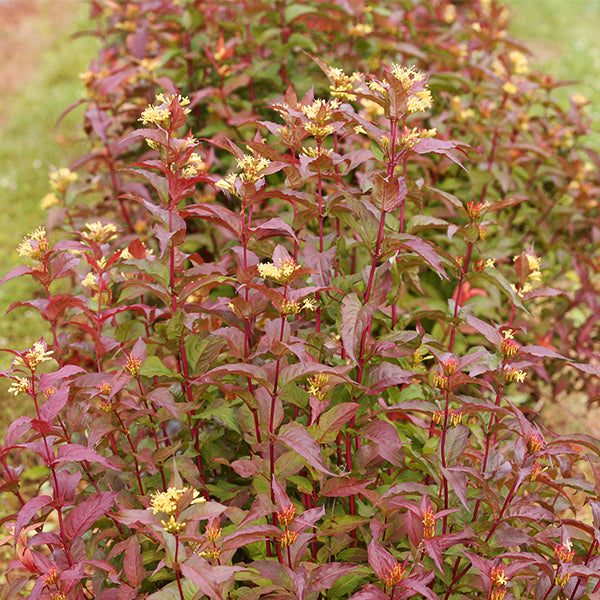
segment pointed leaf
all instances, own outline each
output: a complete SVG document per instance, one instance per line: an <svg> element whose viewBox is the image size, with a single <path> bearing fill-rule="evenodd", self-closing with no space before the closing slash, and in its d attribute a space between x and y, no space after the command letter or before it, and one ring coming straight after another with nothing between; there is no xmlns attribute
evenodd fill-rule
<svg viewBox="0 0 600 600"><path fill-rule="evenodd" d="M100 492L95 494L83 502L77 505L69 512L64 521L64 534L69 540L74 540L90 529L94 522L106 513L113 505L118 492Z"/></svg>
<svg viewBox="0 0 600 600"><path fill-rule="evenodd" d="M290 423L282 429L278 437L279 440L307 460L310 465L317 470L333 476L338 476L327 468L324 461L317 443L307 430L298 423Z"/></svg>

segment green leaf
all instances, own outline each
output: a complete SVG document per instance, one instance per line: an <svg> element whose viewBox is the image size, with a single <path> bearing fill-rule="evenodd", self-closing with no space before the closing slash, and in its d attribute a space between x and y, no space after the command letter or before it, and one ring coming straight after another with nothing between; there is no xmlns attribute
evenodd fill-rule
<svg viewBox="0 0 600 600"><path fill-rule="evenodd" d="M298 3L293 3L285 6L284 17L285 23L288 24L300 16L307 14L313 13L317 12L316 7Z"/></svg>
<svg viewBox="0 0 600 600"><path fill-rule="evenodd" d="M197 414L203 419L213 418L229 429L241 433L237 412L237 408L226 402L222 399L216 399L211 402L207 408L199 413Z"/></svg>
<svg viewBox="0 0 600 600"><path fill-rule="evenodd" d="M183 331L184 325L184 313L183 309L179 308L174 314L169 321L166 331L166 335L168 340L179 340Z"/></svg>
<svg viewBox="0 0 600 600"><path fill-rule="evenodd" d="M162 362L158 356L149 356L140 369L140 374L148 377L163 376L176 379L182 382L183 378L179 374L166 367Z"/></svg>

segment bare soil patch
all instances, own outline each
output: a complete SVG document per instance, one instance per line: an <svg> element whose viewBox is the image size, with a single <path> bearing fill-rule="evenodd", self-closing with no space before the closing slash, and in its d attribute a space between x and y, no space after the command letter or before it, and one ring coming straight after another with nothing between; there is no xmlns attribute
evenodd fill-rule
<svg viewBox="0 0 600 600"><path fill-rule="evenodd" d="M55 42L58 35L73 31L79 0L9 0L4 2L0 1L0 62L0 95L3 104L18 94L19 89L38 69L43 68L42 56ZM5 112L0 108L0 126L5 118Z"/></svg>

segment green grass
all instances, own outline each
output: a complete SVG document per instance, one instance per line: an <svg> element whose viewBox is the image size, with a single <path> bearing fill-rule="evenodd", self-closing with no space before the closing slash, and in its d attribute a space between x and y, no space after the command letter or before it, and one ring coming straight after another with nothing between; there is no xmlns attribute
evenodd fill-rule
<svg viewBox="0 0 600 600"><path fill-rule="evenodd" d="M600 19L600 2L596 0L506 0L513 15L511 34L527 45L532 52L531 62L534 67L542 72L553 75L557 81L572 81L577 83L557 90L557 98L563 107L568 107L568 97L576 93L585 95L591 102L588 108L590 115L596 122L600 122L600 80L597 75L600 68L600 39L597 32ZM600 149L600 142L591 140L595 148Z"/></svg>
<svg viewBox="0 0 600 600"><path fill-rule="evenodd" d="M62 111L81 96L82 88L78 73L86 70L97 49L96 41L89 37L71 38L73 33L86 27L87 3L78 3L74 12L65 11L67 19L57 31L52 29L42 9L36 17L35 30L41 37L38 42L43 48L36 71L15 90L3 99L2 124L0 128L0 210L3 216L4 227L0 228L0 278L25 260L17 255L16 248L23 236L45 222L45 211L40 208L40 200L48 191L48 168L67 166L77 154L79 144L75 141L81 130L82 108L77 109L56 128L55 124ZM46 331L43 323L35 311L21 309L0 318L0 347L22 349L29 346ZM30 298L34 287L30 278L20 278L0 286L0 316L14 300ZM12 357L2 352L0 356L0 368L6 368Z"/></svg>

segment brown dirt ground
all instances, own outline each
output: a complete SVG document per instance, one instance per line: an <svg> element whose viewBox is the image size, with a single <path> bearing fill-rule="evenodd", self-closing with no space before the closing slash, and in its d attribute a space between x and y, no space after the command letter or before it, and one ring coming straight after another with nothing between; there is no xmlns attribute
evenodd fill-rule
<svg viewBox="0 0 600 600"><path fill-rule="evenodd" d="M45 51L49 49L56 38L57 31L64 32L73 29L76 8L80 0L0 0L0 102L4 103L19 91L20 87L35 73L41 63L40 58ZM4 114L0 104L0 126L3 122Z"/></svg>

